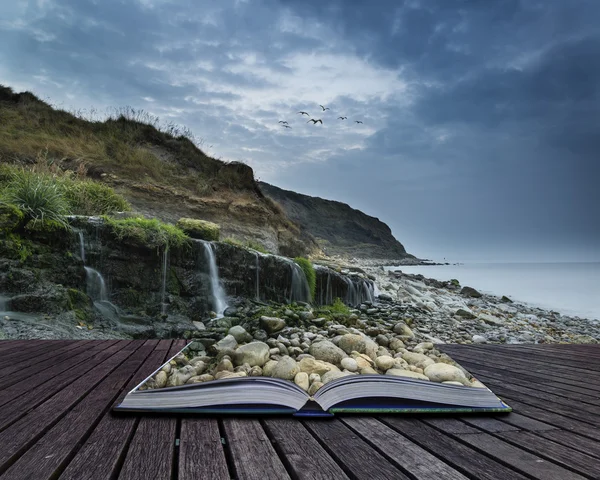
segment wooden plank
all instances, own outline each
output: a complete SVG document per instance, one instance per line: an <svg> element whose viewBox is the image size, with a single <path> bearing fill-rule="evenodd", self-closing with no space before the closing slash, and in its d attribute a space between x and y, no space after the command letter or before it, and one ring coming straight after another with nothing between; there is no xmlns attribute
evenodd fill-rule
<svg viewBox="0 0 600 480"><path fill-rule="evenodd" d="M490 480L525 480L527 477L491 458L478 452L446 434L414 418L405 418L397 416L385 416L380 418L385 423L418 445L429 451L448 464L471 478Z"/></svg>
<svg viewBox="0 0 600 480"><path fill-rule="evenodd" d="M500 381L514 385L527 387L540 391L554 394L578 400L585 403L596 405L600 405L600 392L595 392L583 387L569 386L559 382L555 382L550 378L546 377L542 378L511 371L503 370L492 370L476 366L476 378L485 383L484 377L493 380ZM468 369L471 364L467 363L463 366Z"/></svg>
<svg viewBox="0 0 600 480"><path fill-rule="evenodd" d="M456 437L482 452L534 478L542 480L583 480L585 477L564 468L556 463L545 460L539 456L525 451L499 439L496 437L486 433L479 433L477 434L462 434L456 435ZM513 432L506 432L506 436Z"/></svg>
<svg viewBox="0 0 600 480"><path fill-rule="evenodd" d="M243 418L227 418L222 421L227 449L231 452L231 461L237 478L247 480L281 480L290 478L285 468L274 449L265 432L257 419Z"/></svg>
<svg viewBox="0 0 600 480"><path fill-rule="evenodd" d="M172 465L175 452L176 428L176 422L174 418L166 417L159 417L145 416L141 418L135 433L136 440L132 441L124 464L118 478L126 480L143 479L168 480L172 479Z"/></svg>
<svg viewBox="0 0 600 480"><path fill-rule="evenodd" d="M170 479L174 470L175 446L178 419L172 416L165 417L143 416L140 420L127 452L119 478L130 480L151 478L156 479ZM186 340L173 340L166 358L172 357L186 344ZM161 365L154 365L155 370Z"/></svg>
<svg viewBox="0 0 600 480"><path fill-rule="evenodd" d="M561 444L575 449L593 456L600 459L600 442L591 440L572 432L561 430L554 430L548 431L537 432L538 435Z"/></svg>
<svg viewBox="0 0 600 480"><path fill-rule="evenodd" d="M24 370L29 371L41 372L66 359L71 358L90 347L94 343L89 341L79 342L73 341L61 348L38 356L34 356L6 367L0 370L0 389L5 388L19 381L20 377L17 373Z"/></svg>
<svg viewBox="0 0 600 480"><path fill-rule="evenodd" d="M520 431L517 427L508 423L503 422L498 419L485 416L477 416L474 415L470 416L462 416L457 418L468 425L472 426L477 427L491 433L501 432L516 431Z"/></svg>
<svg viewBox="0 0 600 480"><path fill-rule="evenodd" d="M563 388L567 388L564 384L583 388L582 393L592 396L600 395L600 387L594 384L594 379L591 380L582 378L578 375L574 376L572 370L568 375L562 372L542 371L541 369L524 372L521 370L515 370L515 365L506 364L503 366L497 359L487 358L486 360L480 359L475 359L461 355L453 355L452 358L470 372L477 377L477 372L481 369L489 368L510 375L514 372L519 373L525 373L538 378L537 383L549 383ZM543 378L547 378L547 382L544 382Z"/></svg>
<svg viewBox="0 0 600 480"><path fill-rule="evenodd" d="M4 445L0 452L0 474L13 462L48 429L52 427L58 420L74 406L107 375L130 356L132 348L137 350L137 344L126 341L122 341L109 348L114 352L110 357L85 375L61 390L61 391L37 407L28 414L0 433L0 445Z"/></svg>
<svg viewBox="0 0 600 480"><path fill-rule="evenodd" d="M60 476L61 480L106 480L116 478L131 438L140 418L138 415L117 415L108 411L82 447L76 453L64 472ZM167 359L167 354L172 342L171 340L161 340L153 351L140 367L128 384L119 395L113 405L120 403L125 394L137 385Z"/></svg>
<svg viewBox="0 0 600 480"><path fill-rule="evenodd" d="M351 477L361 479L384 478L405 479L409 478L359 436L337 419L329 420L312 420L304 422L305 426L312 432L321 444Z"/></svg>
<svg viewBox="0 0 600 480"><path fill-rule="evenodd" d="M107 342L97 342L95 346L88 349L83 355L88 356L83 361L75 365L56 377L52 378L29 391L15 398L2 406L2 414L0 417L0 431L16 421L28 412L32 410L55 394L102 362L113 354L115 350L109 350L110 346L117 344L116 340Z"/></svg>
<svg viewBox="0 0 600 480"><path fill-rule="evenodd" d="M410 473L411 478L426 480L437 478L457 480L466 480L467 477L413 442L374 418L362 417L346 417L341 420L397 465Z"/></svg>
<svg viewBox="0 0 600 480"><path fill-rule="evenodd" d="M87 438L103 414L109 407L133 374L156 346L157 341L149 340L145 342L135 341L129 343L129 349L124 349L125 356L122 362L79 402L75 405L13 464L4 474L3 480L28 478L45 479L56 478L61 472L76 448Z"/></svg>
<svg viewBox="0 0 600 480"><path fill-rule="evenodd" d="M89 354L85 351L73 357L64 359L60 362L40 372L31 372L31 375L22 377L22 380L5 388L0 391L0 405L3 405L14 399L19 398L27 392L61 374L81 362L89 361ZM122 342L121 347L126 346ZM115 340L113 344L116 345Z"/></svg>
<svg viewBox="0 0 600 480"><path fill-rule="evenodd" d="M595 440L600 440L600 429L586 423L566 417L560 414L537 407L537 406L518 401L513 399L510 403L514 410L521 414L563 429L575 432Z"/></svg>
<svg viewBox="0 0 600 480"><path fill-rule="evenodd" d="M516 427L523 430L539 432L541 431L556 430L559 428L555 426L538 420L533 418L522 415L518 413L512 412L512 413L498 417L500 422L501 421Z"/></svg>
<svg viewBox="0 0 600 480"><path fill-rule="evenodd" d="M285 418L263 420L263 425L268 435L273 441L275 448L288 467L292 474L293 478L311 480L348 479L346 475L340 467L298 420Z"/></svg>
<svg viewBox="0 0 600 480"><path fill-rule="evenodd" d="M526 373L541 376L547 376L558 381L565 379L573 379L574 368L570 367L548 366L540 362L533 362L524 360L520 358L512 358L508 356L496 355L492 353L488 353L479 357L475 356L471 353L467 355L459 353L449 353L454 360L462 364L463 360L469 362L473 365L479 365L479 364L493 368L499 368L503 367L507 370L515 370L517 366L521 369L526 369ZM600 393L600 385L593 384L597 376L596 372L586 374L578 369L576 379L579 385L584 385L588 388Z"/></svg>
<svg viewBox="0 0 600 480"><path fill-rule="evenodd" d="M528 450L536 455L547 459L553 462L574 470L583 475L588 475L594 478L600 478L600 463L598 459L586 454L557 443L529 432L504 432L497 435L522 449Z"/></svg>
<svg viewBox="0 0 600 480"><path fill-rule="evenodd" d="M233 477L228 471L227 463L217 420L213 418L183 418L181 424L179 452L179 459L178 480L194 480L198 479L209 480L228 480Z"/></svg>
<svg viewBox="0 0 600 480"><path fill-rule="evenodd" d="M2 355L6 354L12 351L17 351L28 345L31 345L32 340L0 340L0 358L2 358ZM40 343L44 342L48 343L48 340L39 340Z"/></svg>
<svg viewBox="0 0 600 480"><path fill-rule="evenodd" d="M0 368L3 368L19 362L32 356L56 350L61 348L70 342L66 340L58 341L54 341L42 344L35 340L34 340L27 345L18 350L12 351L7 354L0 357Z"/></svg>
<svg viewBox="0 0 600 480"><path fill-rule="evenodd" d="M491 347L492 351L505 352L517 351L521 355L533 356L548 359L549 363L555 363L564 361L569 362L579 362L584 361L587 368L596 370L600 363L600 346L596 345L590 345L586 351L576 349L574 344L564 345L565 348L553 348L553 344L535 345L529 345L497 345L473 346L478 348L483 347Z"/></svg>

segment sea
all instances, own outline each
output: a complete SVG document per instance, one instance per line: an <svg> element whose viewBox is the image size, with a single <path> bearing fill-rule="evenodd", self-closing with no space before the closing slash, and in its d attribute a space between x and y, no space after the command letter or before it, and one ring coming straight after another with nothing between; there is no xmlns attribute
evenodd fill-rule
<svg viewBox="0 0 600 480"><path fill-rule="evenodd" d="M588 319L600 320L600 262L592 263L469 263L453 265L409 266L385 267L390 270L398 269L405 273L418 274L439 280L457 279L462 286L470 286L482 292L499 296L506 295L514 301L536 307L556 311L563 315Z"/></svg>

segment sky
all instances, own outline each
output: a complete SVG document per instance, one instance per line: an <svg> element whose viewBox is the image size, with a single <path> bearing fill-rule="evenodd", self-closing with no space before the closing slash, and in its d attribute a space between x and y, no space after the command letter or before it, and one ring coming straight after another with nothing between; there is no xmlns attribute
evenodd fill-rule
<svg viewBox="0 0 600 480"><path fill-rule="evenodd" d="M249 163L258 179L301 193L342 201L384 221L411 254L439 261L600 261L600 2L593 0L374 0L127 0L14 0L3 5L0 21L0 83L19 91L29 90L61 109L102 112L129 105L190 128L205 151L219 159ZM323 124L305 123L309 118L322 119ZM284 128L278 121L287 121L292 128Z"/></svg>

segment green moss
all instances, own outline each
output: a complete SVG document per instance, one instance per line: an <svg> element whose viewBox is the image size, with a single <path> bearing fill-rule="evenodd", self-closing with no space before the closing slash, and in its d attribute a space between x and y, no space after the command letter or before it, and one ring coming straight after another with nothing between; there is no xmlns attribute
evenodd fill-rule
<svg viewBox="0 0 600 480"><path fill-rule="evenodd" d="M91 313L89 310L79 309L73 309L73 311L77 319L82 322L86 322L91 319Z"/></svg>
<svg viewBox="0 0 600 480"><path fill-rule="evenodd" d="M346 315L350 315L350 308L339 298L335 298L334 302L333 303L329 308L330 312L333 313Z"/></svg>
<svg viewBox="0 0 600 480"><path fill-rule="evenodd" d="M308 284L311 298L315 298L316 290L316 273L312 264L309 260L303 257L296 257L294 260L302 269L306 277Z"/></svg>
<svg viewBox="0 0 600 480"><path fill-rule="evenodd" d="M218 241L220 236L220 225L208 221L189 218L181 218L176 224L180 229L193 238L209 241Z"/></svg>
<svg viewBox="0 0 600 480"><path fill-rule="evenodd" d="M11 259L18 259L21 263L25 263L33 254L33 246L32 242L14 233L9 233L0 242L0 256Z"/></svg>
<svg viewBox="0 0 600 480"><path fill-rule="evenodd" d="M15 205L6 203L7 204L0 203L0 235L5 235L11 232L19 226L23 221L25 216L21 210L17 207Z"/></svg>
<svg viewBox="0 0 600 480"><path fill-rule="evenodd" d="M121 219L116 219L105 216L103 218L110 227L117 239L122 240L126 238L151 248L174 247L180 247L187 244L189 237L179 228L171 224L164 223L156 219L147 219L138 217Z"/></svg>
<svg viewBox="0 0 600 480"><path fill-rule="evenodd" d="M268 254L269 253L264 246L256 242L250 240L246 242L246 246L249 248L264 254Z"/></svg>
<svg viewBox="0 0 600 480"><path fill-rule="evenodd" d="M71 310L75 310L84 308L89 307L90 300L87 294L77 289L69 288L67 291L69 302L69 307Z"/></svg>
<svg viewBox="0 0 600 480"><path fill-rule="evenodd" d="M223 242L233 246L241 248L245 248L244 247L243 243L238 240L231 237L229 237L222 240L222 242Z"/></svg>

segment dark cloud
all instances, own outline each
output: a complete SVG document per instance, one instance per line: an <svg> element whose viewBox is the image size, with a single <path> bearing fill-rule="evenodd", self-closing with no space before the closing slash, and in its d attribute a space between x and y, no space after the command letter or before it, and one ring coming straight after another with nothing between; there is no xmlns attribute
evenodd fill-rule
<svg viewBox="0 0 600 480"><path fill-rule="evenodd" d="M157 0L119 1L50 0L45 2L10 3L0 20L0 82L32 90L62 106L78 108L131 105L188 126L220 156L249 162L261 178L295 190L345 201L388 222L409 250L423 256L466 256L476 249L489 257L501 250L508 259L515 250L566 255L578 248L600 258L600 197L595 184L600 177L598 115L600 111L600 4L594 0L522 0L380 0L372 2L354 0L170 1ZM316 116L322 101L333 107L323 126L313 128L295 113L306 108ZM363 126L334 122L338 113L366 121ZM275 122L289 119L294 129L283 131Z"/></svg>

